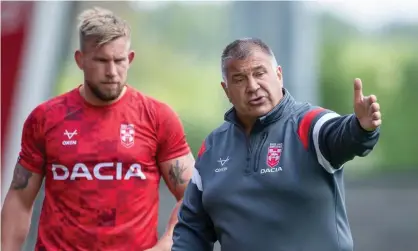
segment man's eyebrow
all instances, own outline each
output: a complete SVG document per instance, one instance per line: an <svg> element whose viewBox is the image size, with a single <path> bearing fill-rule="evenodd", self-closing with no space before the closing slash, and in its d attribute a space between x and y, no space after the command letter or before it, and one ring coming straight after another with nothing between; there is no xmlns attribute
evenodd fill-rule
<svg viewBox="0 0 418 251"><path fill-rule="evenodd" d="M267 68L262 65L258 65L260 66L256 66L251 69L254 71L264 70Z"/></svg>
<svg viewBox="0 0 418 251"><path fill-rule="evenodd" d="M245 75L246 74L244 74L241 72L234 72L236 73L232 73L231 76L231 77L235 78L233 77L241 77Z"/></svg>
<svg viewBox="0 0 418 251"><path fill-rule="evenodd" d="M93 56L93 59L96 60L102 60L109 61L116 60L114 61L123 60L127 57L123 56L118 56L110 58L109 57L101 56Z"/></svg>
<svg viewBox="0 0 418 251"><path fill-rule="evenodd" d="M104 60L108 61L110 59L102 56L93 56L93 59L96 60Z"/></svg>

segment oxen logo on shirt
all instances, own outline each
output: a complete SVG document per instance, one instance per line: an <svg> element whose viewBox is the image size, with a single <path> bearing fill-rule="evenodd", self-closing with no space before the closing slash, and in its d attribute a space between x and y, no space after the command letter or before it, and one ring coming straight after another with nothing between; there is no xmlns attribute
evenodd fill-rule
<svg viewBox="0 0 418 251"><path fill-rule="evenodd" d="M134 125L132 124L121 124L120 131L121 144L125 147L128 148L132 147L134 144L134 140L135 134Z"/></svg>
<svg viewBox="0 0 418 251"><path fill-rule="evenodd" d="M282 151L282 144L272 143L271 143L268 149L267 160L267 165L271 168L273 168L279 164Z"/></svg>

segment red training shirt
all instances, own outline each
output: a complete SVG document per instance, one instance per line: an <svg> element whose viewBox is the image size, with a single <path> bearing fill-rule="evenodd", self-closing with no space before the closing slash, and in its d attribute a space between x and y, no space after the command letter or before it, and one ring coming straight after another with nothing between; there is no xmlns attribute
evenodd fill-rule
<svg viewBox="0 0 418 251"><path fill-rule="evenodd" d="M40 218L37 241L35 250L84 250L89 251L102 250L143 250L152 247L157 241L157 224L159 201L159 189L160 173L157 163L185 155L190 152L181 122L175 112L165 104L142 94L129 86L122 99L108 106L98 108L89 104L81 97L78 88L45 102L34 109L27 119L24 125L19 163L28 170L45 175L45 197Z"/></svg>

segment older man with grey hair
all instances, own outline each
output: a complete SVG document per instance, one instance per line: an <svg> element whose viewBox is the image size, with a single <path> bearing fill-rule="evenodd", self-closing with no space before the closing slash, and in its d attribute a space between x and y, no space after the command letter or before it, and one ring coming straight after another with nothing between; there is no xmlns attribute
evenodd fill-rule
<svg viewBox="0 0 418 251"><path fill-rule="evenodd" d="M207 136L200 149L192 179L185 193L183 203L179 211L179 221L174 230L172 251L212 251L214 242L219 241L222 251L353 251L353 244L345 207L343 173L343 164L357 156L366 156L378 142L381 121L380 108L374 95L363 96L361 79L354 80L353 93L354 114L341 116L324 108L296 101L283 86L283 73L270 48L262 40L251 38L236 40L227 46L222 55L223 88L227 97L234 107L225 114L225 122Z"/></svg>

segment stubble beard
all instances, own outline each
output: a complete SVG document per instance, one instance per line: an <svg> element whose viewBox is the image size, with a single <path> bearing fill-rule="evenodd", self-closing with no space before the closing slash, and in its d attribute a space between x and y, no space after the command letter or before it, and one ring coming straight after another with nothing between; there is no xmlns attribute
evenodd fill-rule
<svg viewBox="0 0 418 251"><path fill-rule="evenodd" d="M87 88L89 88L90 92L98 99L105 102L113 101L119 98L122 92L124 87L127 84L121 84L114 90L105 91L101 90L99 86L96 85L91 83L91 82L86 80L85 83Z"/></svg>

